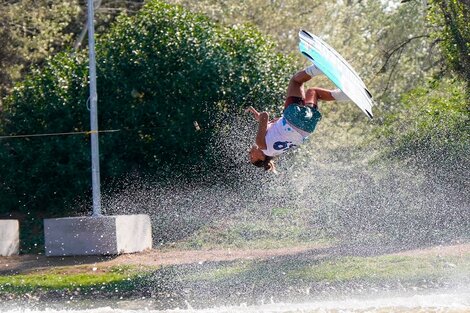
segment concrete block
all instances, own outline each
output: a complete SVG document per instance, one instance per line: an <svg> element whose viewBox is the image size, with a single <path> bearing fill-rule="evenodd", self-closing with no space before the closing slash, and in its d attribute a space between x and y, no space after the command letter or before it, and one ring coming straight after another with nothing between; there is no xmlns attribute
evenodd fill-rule
<svg viewBox="0 0 470 313"><path fill-rule="evenodd" d="M18 220L0 220L0 256L8 256L15 255L19 254L19 224Z"/></svg>
<svg viewBox="0 0 470 313"><path fill-rule="evenodd" d="M148 215L118 215L116 216L70 217L44 220L45 246L45 250L46 256L100 255L113 255L138 252L152 248L152 235L150 219Z"/></svg>

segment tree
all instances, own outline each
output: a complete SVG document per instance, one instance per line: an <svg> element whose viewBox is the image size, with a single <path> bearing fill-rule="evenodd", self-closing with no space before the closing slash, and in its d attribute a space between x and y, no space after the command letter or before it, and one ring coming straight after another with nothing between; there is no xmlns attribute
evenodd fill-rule
<svg viewBox="0 0 470 313"><path fill-rule="evenodd" d="M30 66L34 64L41 64L47 56L54 54L71 44L74 35L71 25L80 12L80 8L77 0L57 1L42 0L38 1L27 0L19 1L5 1L0 4L0 36L3 40L0 49L1 60L0 65L0 109L2 99L7 95L15 82L20 80L25 74L29 73Z"/></svg>
<svg viewBox="0 0 470 313"><path fill-rule="evenodd" d="M37 1L29 0L9 0L0 3L0 39L2 43L0 47L0 112L2 105L2 100L11 90L15 83L22 80L30 71L33 65L41 65L46 58L73 46L77 49L86 48L87 43L85 39L86 33L86 0L73 0L59 1L41 0ZM129 1L119 0L100 0L95 2L96 9L95 20L97 34L104 32L119 14L134 14L142 5L142 0Z"/></svg>
<svg viewBox="0 0 470 313"><path fill-rule="evenodd" d="M435 27L434 37L439 41L443 52L451 68L461 77L466 81L468 94L470 94L470 4L468 1L448 0L432 0L429 12L429 20ZM467 100L470 108L470 95Z"/></svg>
<svg viewBox="0 0 470 313"><path fill-rule="evenodd" d="M470 144L468 127L470 116L469 105L470 101L469 94L470 57L469 52L470 43L469 7L467 3L459 1L434 0L427 9L429 36L435 45L441 49L437 51L439 64L443 70L437 73L428 81L410 91L401 94L401 103L387 114L383 125L376 131L382 139L388 143L389 149L385 150L388 155L401 159L410 160L420 167L428 168L433 173L439 172L439 176L452 177L453 183L458 182L464 186L466 175L460 171L469 165L468 151ZM446 65L454 71L445 70ZM457 79L456 74L462 79ZM414 4L410 2L405 5Z"/></svg>

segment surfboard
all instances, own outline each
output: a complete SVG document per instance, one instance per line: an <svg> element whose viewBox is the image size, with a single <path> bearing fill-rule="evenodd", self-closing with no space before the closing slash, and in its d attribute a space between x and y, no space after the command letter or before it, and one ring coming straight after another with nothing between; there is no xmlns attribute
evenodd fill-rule
<svg viewBox="0 0 470 313"><path fill-rule="evenodd" d="M372 110L373 102L371 93L369 92L364 83L357 73L347 61L335 50L320 38L302 29L299 33L300 42L299 43L299 50L305 57L311 61L340 89L371 119L373 118Z"/></svg>

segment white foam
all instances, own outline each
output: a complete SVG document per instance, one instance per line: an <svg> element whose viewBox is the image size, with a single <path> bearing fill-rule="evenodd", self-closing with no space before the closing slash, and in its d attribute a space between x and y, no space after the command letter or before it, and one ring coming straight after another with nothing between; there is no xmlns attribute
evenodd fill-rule
<svg viewBox="0 0 470 313"><path fill-rule="evenodd" d="M268 313L287 313L293 312L304 313L327 312L343 313L350 312L362 312L360 313L373 312L470 312L470 292L462 292L464 293L432 294L370 299L362 299L358 298L354 299L334 300L299 303L273 303L251 306L244 304L237 306L220 306L212 308L202 309L188 309L154 310L148 307L140 309L122 309L109 307L104 307L89 309L77 310L61 309L63 310L52 309L38 310L25 308L21 308L4 311L0 310L3 313L103 313L134 313L138 312L155 313Z"/></svg>

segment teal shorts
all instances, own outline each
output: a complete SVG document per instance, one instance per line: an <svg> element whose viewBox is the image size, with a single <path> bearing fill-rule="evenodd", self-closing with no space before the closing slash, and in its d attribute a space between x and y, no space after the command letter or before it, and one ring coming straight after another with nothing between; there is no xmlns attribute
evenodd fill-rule
<svg viewBox="0 0 470 313"><path fill-rule="evenodd" d="M286 119L291 125L300 129L306 132L310 133L314 132L317 124L321 119L322 115L317 109L316 107L312 107L296 104L298 103L292 103L285 108L283 114Z"/></svg>

